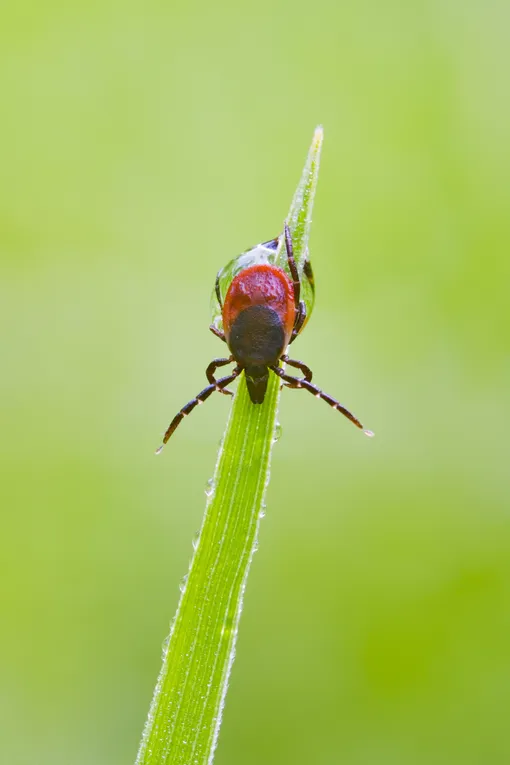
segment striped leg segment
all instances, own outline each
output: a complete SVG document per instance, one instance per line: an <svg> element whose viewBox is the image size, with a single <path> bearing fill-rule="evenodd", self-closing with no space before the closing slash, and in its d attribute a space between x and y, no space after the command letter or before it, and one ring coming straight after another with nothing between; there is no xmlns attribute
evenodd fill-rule
<svg viewBox="0 0 510 765"><path fill-rule="evenodd" d="M322 391L316 386L307 380L293 377L285 374L281 368L272 365L271 370L277 374L291 388L302 388L307 390L312 393L315 397L319 398L325 401L333 408L339 411L357 427L361 429L368 436L373 436L372 431L364 430L363 426L357 418L347 409L337 401L327 394Z"/></svg>
<svg viewBox="0 0 510 765"><path fill-rule="evenodd" d="M220 379L211 384L204 389L193 399L189 402L176 414L165 433L162 445L156 450L156 454L159 454L182 420L191 413L196 406L204 402L214 391L223 389L237 377L241 371L237 366L230 375Z"/></svg>
<svg viewBox="0 0 510 765"><path fill-rule="evenodd" d="M291 359L285 354L280 357L283 362L299 370L304 374L304 381L311 382L313 373L303 362L297 360ZM289 383L284 383L289 387L291 387Z"/></svg>
<svg viewBox="0 0 510 765"><path fill-rule="evenodd" d="M221 367L229 364L234 361L233 355L228 358L222 358L214 359L208 366L206 370L206 376L210 384L216 384L216 380L214 376L214 373L218 367ZM226 395L232 396L233 392L227 389L222 388L218 388L218 391Z"/></svg>
<svg viewBox="0 0 510 765"><path fill-rule="evenodd" d="M292 239L288 224L285 222L284 230L286 247L288 264L292 277L293 282L294 298L296 312L296 316L290 344L299 333L306 317L306 307L304 301L300 300L301 285L298 271L294 257Z"/></svg>
<svg viewBox="0 0 510 765"><path fill-rule="evenodd" d="M221 274L220 270L217 274L215 284L215 291L217 300L221 310L223 307L221 296L220 285L220 272Z"/></svg>
<svg viewBox="0 0 510 765"><path fill-rule="evenodd" d="M306 307L304 301L301 300L299 304L299 308L297 309L295 323L293 328L291 337L289 341L289 345L294 341L300 332L302 328L306 318Z"/></svg>
<svg viewBox="0 0 510 765"><path fill-rule="evenodd" d="M297 312L299 310L300 302L300 283L299 276L293 252L292 240L288 224L285 221L284 230L286 247L288 264L292 277L293 283L295 307Z"/></svg>
<svg viewBox="0 0 510 765"><path fill-rule="evenodd" d="M217 329L214 325L210 325L210 331L217 337L224 342L226 342L226 339L224 334L221 330Z"/></svg>

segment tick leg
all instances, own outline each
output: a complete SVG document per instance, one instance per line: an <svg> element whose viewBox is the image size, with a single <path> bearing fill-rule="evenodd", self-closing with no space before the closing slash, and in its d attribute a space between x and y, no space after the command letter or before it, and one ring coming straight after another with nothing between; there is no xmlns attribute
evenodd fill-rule
<svg viewBox="0 0 510 765"><path fill-rule="evenodd" d="M293 342L300 332L306 318L306 307L304 301L300 301L298 309L296 312L296 315L294 325L289 343L289 345Z"/></svg>
<svg viewBox="0 0 510 765"><path fill-rule="evenodd" d="M281 367L271 366L270 369L292 388L303 388L307 390L317 397L325 401L333 408L339 411L356 426L364 431L366 435L372 436L373 432L364 430L363 426L357 418L347 409L337 401L327 394L322 391L312 383L304 379L299 379L285 374Z"/></svg>
<svg viewBox="0 0 510 765"><path fill-rule="evenodd" d="M308 250L305 256L303 267L303 272L308 280L313 294L315 294L315 284L313 272L310 261L308 258Z"/></svg>
<svg viewBox="0 0 510 765"><path fill-rule="evenodd" d="M292 241L290 230L286 221L284 227L288 265L292 276L293 284L295 308L298 312L300 308L300 283L298 271L294 257Z"/></svg>
<svg viewBox="0 0 510 765"><path fill-rule="evenodd" d="M189 402L176 414L165 433L162 445L156 450L156 454L160 454L163 448L184 417L190 414L196 406L204 402L214 391L223 389L237 377L241 370L238 366L233 371L231 375L221 378L205 388L193 399Z"/></svg>
<svg viewBox="0 0 510 765"><path fill-rule="evenodd" d="M304 374L304 381L311 382L312 378L312 371L302 362L297 360L291 359L285 354L280 357L283 362L299 370ZM287 384L289 387L291 386Z"/></svg>
<svg viewBox="0 0 510 765"><path fill-rule="evenodd" d="M214 335L224 342L226 342L226 339L224 334L221 330L217 329L214 325L210 325L209 329Z"/></svg>
<svg viewBox="0 0 510 765"><path fill-rule="evenodd" d="M235 357L231 356L228 358L222 358L214 359L208 366L206 370L206 376L210 384L215 384L217 382L214 376L214 373L217 368L232 363ZM227 389L218 388L219 392L223 393L223 394L232 396L233 392Z"/></svg>
<svg viewBox="0 0 510 765"><path fill-rule="evenodd" d="M220 309L223 309L223 306L221 296L219 277L220 277L220 272L218 272L216 278L215 287L215 291L218 302Z"/></svg>
<svg viewBox="0 0 510 765"><path fill-rule="evenodd" d="M300 300L300 295L301 285L297 266L294 258L292 240L288 224L285 221L285 238L288 263L291 273L293 281L294 298L296 314L293 330L289 344L297 337L303 325L306 318L306 307L304 301ZM307 258L304 264L304 270L313 288L313 275L310 264Z"/></svg>

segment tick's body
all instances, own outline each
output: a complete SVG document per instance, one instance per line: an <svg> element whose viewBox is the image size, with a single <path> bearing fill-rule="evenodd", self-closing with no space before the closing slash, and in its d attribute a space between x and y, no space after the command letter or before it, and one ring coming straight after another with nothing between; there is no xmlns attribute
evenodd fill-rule
<svg viewBox="0 0 510 765"><path fill-rule="evenodd" d="M261 404L265 396L270 371L279 376L287 387L306 389L341 412L359 428L363 427L356 417L334 399L323 392L312 383L312 372L306 365L285 355L286 348L297 336L303 327L306 319L306 307L301 298L301 284L293 253L292 242L289 228L285 224L285 238L288 266L292 278L281 268L268 263L248 266L242 270L233 278L222 306L218 277L216 283L216 296L222 310L223 332L214 326L210 327L211 331L228 345L232 356L213 360L206 369L206 375L210 384L193 399L181 409L172 421L163 438L163 446L182 420L199 404L204 402L215 390L231 396L226 387L243 371L251 401L255 404ZM217 380L214 375L217 368L235 362L236 366L230 375ZM280 360L304 373L302 379L287 375L280 366ZM309 283L313 285L313 278L309 261L305 261L304 270ZM276 249L278 238L266 244L271 249ZM374 435L369 431L364 431L368 435Z"/></svg>
<svg viewBox="0 0 510 765"><path fill-rule="evenodd" d="M236 363L244 368L249 393L253 404L262 403L266 391L269 373L268 368L278 364L281 356L290 342L296 319L296 310L293 285L290 279L282 269L272 265L255 265L244 270L235 277L228 290L225 300L222 313L225 340Z"/></svg>

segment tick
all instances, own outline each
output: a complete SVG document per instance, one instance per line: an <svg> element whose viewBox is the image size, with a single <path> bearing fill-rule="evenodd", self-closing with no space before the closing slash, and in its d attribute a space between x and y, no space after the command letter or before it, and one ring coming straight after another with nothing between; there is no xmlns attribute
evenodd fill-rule
<svg viewBox="0 0 510 765"><path fill-rule="evenodd" d="M306 306L301 297L301 283L293 252L293 245L289 228L286 223L284 232L288 267L291 277L281 268L268 262L249 266L240 271L232 280L222 305L218 273L215 289L223 320L223 332L213 325L209 329L226 344L231 352L229 357L213 359L206 369L206 374L209 384L176 414L165 433L162 444L155 453L159 454L182 420L215 391L228 395L234 395L226 387L244 371L249 395L253 404L261 404L264 400L270 373L276 374L287 388L305 389L340 412L362 431L363 425L348 409L312 383L312 371L303 362L290 358L285 352L287 348L298 336L306 321ZM232 363L236 365L229 375L215 379L216 369ZM279 365L280 361L298 370L304 376L296 377L287 374ZM303 271L309 282L313 285L313 277L310 264L306 259ZM279 241L277 237L263 246L275 250ZM365 430L366 435L372 436L373 432Z"/></svg>

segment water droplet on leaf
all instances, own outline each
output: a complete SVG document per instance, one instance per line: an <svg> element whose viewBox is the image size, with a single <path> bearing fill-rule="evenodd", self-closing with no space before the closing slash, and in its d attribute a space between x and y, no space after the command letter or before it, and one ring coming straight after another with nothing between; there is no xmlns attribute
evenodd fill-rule
<svg viewBox="0 0 510 765"><path fill-rule="evenodd" d="M184 592L186 588L188 577L187 573L182 579L179 585L179 589L181 593L185 593Z"/></svg>

